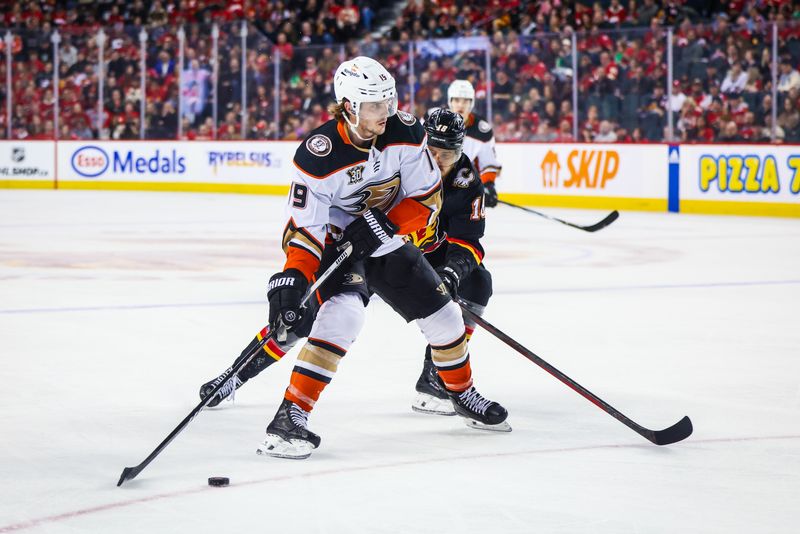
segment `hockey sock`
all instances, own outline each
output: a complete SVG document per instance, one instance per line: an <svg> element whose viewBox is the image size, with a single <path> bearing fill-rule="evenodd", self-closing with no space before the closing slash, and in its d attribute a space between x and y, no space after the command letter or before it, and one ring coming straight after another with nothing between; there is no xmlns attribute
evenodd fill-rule
<svg viewBox="0 0 800 534"><path fill-rule="evenodd" d="M465 332L466 340L469 341L474 333L475 327L474 325L471 326L465 323Z"/></svg>
<svg viewBox="0 0 800 534"><path fill-rule="evenodd" d="M291 376L290 383L285 394L285 399L295 403L308 412L312 410L322 391L330 382L335 374L340 360L346 354L346 350L336 345L319 339L309 338L299 355Z"/></svg>
<svg viewBox="0 0 800 534"><path fill-rule="evenodd" d="M279 344L274 338L269 340L262 346L263 354L260 354L239 372L239 377L245 381L255 376L264 369L282 358L291 348L293 344ZM242 352L240 357L244 357L250 353L269 333L269 326L265 326Z"/></svg>
<svg viewBox="0 0 800 534"><path fill-rule="evenodd" d="M437 369L438 373L448 390L460 392L468 389L472 384L472 377L467 346L466 332L456 340L449 344L441 346L431 346L431 353L433 362Z"/></svg>
<svg viewBox="0 0 800 534"><path fill-rule="evenodd" d="M475 322L467 318L465 313L464 322L465 328L467 341L470 340L475 330L476 324ZM482 316L486 307L470 301L466 301L468 306L471 311L475 313L479 316Z"/></svg>
<svg viewBox="0 0 800 534"><path fill-rule="evenodd" d="M445 386L449 390L458 392L467 390L472 384L472 378L466 337L461 309L454 301L450 301L441 308L429 316L416 320L431 347L431 354L432 360Z"/></svg>

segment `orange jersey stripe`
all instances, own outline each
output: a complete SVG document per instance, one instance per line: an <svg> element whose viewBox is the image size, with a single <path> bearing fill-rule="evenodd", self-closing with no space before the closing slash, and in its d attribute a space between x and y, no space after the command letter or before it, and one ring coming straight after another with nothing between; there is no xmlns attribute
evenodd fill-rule
<svg viewBox="0 0 800 534"><path fill-rule="evenodd" d="M315 256L309 252L303 249L295 247L289 247L287 254L287 259L284 265L284 270L291 268L296 269L303 273L307 281L310 281L318 269L321 261Z"/></svg>
<svg viewBox="0 0 800 534"><path fill-rule="evenodd" d="M297 169L305 175L318 180L324 179L332 175L342 171L350 167L363 164L367 159L346 165L331 172L325 175L321 176L314 175L305 170L300 167L294 162L293 163Z"/></svg>

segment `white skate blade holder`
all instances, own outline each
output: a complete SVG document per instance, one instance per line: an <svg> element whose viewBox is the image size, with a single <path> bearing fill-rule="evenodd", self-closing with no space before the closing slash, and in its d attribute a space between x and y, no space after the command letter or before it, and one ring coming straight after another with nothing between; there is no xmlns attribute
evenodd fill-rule
<svg viewBox="0 0 800 534"><path fill-rule="evenodd" d="M412 404L412 410L420 413L432 415L452 416L457 415L450 400L451 399L441 399L426 393L418 392L416 397Z"/></svg>
<svg viewBox="0 0 800 534"><path fill-rule="evenodd" d="M274 434L267 434L267 437L259 445L256 451L257 454L262 455L280 458L291 459L305 459L309 457L314 449L314 445L307 441L303 440L295 439L288 441Z"/></svg>
<svg viewBox="0 0 800 534"><path fill-rule="evenodd" d="M467 427L479 430L498 432L511 432L512 428L506 421L493 425L485 424L473 419L462 417L463 420Z"/></svg>

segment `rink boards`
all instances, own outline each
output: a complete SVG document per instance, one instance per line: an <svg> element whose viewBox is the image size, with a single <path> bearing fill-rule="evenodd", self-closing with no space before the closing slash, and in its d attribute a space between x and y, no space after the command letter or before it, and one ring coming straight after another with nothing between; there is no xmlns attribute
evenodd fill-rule
<svg viewBox="0 0 800 534"><path fill-rule="evenodd" d="M598 144L540 143L497 143L497 154L504 167L497 187L503 199L514 203L541 206L721 214L800 217L800 145ZM0 141L0 188L85 189L135 190L286 194L293 171L292 159L299 142L295 141Z"/></svg>

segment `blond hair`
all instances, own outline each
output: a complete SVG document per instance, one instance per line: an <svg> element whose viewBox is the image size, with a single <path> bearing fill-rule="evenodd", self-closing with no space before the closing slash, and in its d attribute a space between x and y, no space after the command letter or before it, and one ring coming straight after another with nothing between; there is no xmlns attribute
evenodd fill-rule
<svg viewBox="0 0 800 534"><path fill-rule="evenodd" d="M328 113L334 117L338 121L343 121L345 112L343 101L342 103L333 103L329 104L327 109Z"/></svg>

